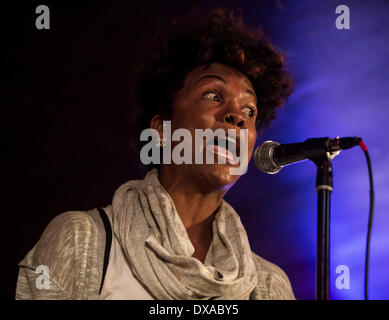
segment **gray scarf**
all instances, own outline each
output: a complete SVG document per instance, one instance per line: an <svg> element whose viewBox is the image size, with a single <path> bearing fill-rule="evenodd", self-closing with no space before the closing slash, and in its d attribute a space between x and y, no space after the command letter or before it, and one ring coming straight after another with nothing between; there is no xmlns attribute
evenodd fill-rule
<svg viewBox="0 0 389 320"><path fill-rule="evenodd" d="M186 230L177 212L171 197L159 182L157 169L150 170L143 180L133 180L124 184L115 192L112 205L113 210L112 219L113 230L121 245L136 277L149 291L157 299L186 299L248 299L257 284L257 276L251 250L245 230L238 215L230 205L223 200L217 211L213 224L213 239L204 264L192 256L194 249Z"/></svg>

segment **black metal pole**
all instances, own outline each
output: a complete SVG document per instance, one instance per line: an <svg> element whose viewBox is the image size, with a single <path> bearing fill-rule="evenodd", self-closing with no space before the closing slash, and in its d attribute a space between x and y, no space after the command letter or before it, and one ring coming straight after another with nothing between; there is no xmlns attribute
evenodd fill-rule
<svg viewBox="0 0 389 320"><path fill-rule="evenodd" d="M329 256L330 222L330 198L333 187L333 180L331 160L327 157L322 157L319 159L312 159L317 166L316 189L318 196L318 211L317 222L318 226L317 231L317 254L316 277L316 300L329 300Z"/></svg>

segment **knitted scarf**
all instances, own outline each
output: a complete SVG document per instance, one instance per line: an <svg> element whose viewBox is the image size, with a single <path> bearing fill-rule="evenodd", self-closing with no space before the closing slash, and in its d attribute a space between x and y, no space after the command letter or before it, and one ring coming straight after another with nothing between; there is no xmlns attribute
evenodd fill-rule
<svg viewBox="0 0 389 320"><path fill-rule="evenodd" d="M213 238L204 263L193 257L194 248L169 194L159 183L157 168L148 172L143 180L132 180L119 187L114 195L112 205L112 223L113 231L130 263L135 276L157 300L175 299L179 300L200 299L248 299L257 282L257 276L251 250L245 230L238 215L230 205L223 200L216 213L213 223Z"/></svg>

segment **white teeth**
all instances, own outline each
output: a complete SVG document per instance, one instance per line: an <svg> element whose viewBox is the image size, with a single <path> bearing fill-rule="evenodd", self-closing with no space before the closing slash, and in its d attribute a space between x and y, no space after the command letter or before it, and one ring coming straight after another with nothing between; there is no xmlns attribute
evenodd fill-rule
<svg viewBox="0 0 389 320"><path fill-rule="evenodd" d="M237 142L238 138L240 137L230 137L226 136L219 141L218 137L213 138L215 139L210 140L207 142L207 146L217 146L219 147L227 150L228 156L234 159L239 156L239 149L238 151L239 146Z"/></svg>
<svg viewBox="0 0 389 320"><path fill-rule="evenodd" d="M232 153L227 149L220 146L210 145L206 147L207 152L210 152L222 157L223 157L231 161L234 161L234 157ZM216 151L215 149L216 146Z"/></svg>
<svg viewBox="0 0 389 320"><path fill-rule="evenodd" d="M239 137L235 137L237 138L235 139L231 137L226 137L221 140L224 140L229 141L234 144L236 145L237 143L237 139L238 141ZM207 144L215 144L215 141L217 144L218 139L216 136L214 139L210 140L208 140Z"/></svg>
<svg viewBox="0 0 389 320"><path fill-rule="evenodd" d="M235 144L236 144L236 139L230 138L232 137L227 137L226 140L230 141Z"/></svg>

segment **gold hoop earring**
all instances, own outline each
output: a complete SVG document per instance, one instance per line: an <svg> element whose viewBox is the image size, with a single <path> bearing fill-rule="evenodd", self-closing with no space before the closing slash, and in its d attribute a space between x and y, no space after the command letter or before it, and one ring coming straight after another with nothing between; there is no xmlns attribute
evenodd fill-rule
<svg viewBox="0 0 389 320"><path fill-rule="evenodd" d="M167 143L167 140L163 138L161 139L162 138L158 138L156 141L156 146L159 147L165 147Z"/></svg>

